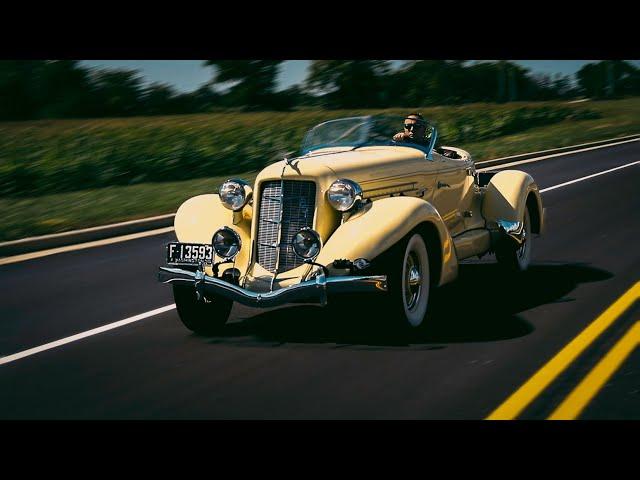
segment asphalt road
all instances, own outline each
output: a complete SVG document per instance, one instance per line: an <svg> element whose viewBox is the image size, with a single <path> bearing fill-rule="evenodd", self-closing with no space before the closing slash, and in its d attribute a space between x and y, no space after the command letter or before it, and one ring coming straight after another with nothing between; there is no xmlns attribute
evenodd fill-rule
<svg viewBox="0 0 640 480"><path fill-rule="evenodd" d="M459 280L433 294L429 327L416 335L401 336L370 327L369 318L359 318L359 305L344 310L334 307L291 306L263 311L235 305L230 322L220 337L198 337L184 328L173 310L0 366L0 419L481 419L486 417L617 299L639 280L640 165L636 165L543 193L547 216L546 235L535 239L532 268L515 283L502 277L490 257L461 265ZM164 243L175 237L167 234L0 266L0 356L5 356L174 303L170 288L156 283L156 267L164 262ZM640 141L516 166L532 174L542 189L639 160ZM625 313L517 418L546 418L640 317L640 305L635 305ZM578 417L640 419L640 352L634 351Z"/></svg>

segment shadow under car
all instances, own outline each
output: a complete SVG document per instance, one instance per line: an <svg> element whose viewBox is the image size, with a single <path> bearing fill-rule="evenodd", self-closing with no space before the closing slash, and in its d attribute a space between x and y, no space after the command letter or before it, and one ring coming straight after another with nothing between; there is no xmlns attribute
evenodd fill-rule
<svg viewBox="0 0 640 480"><path fill-rule="evenodd" d="M520 337L529 334L535 327L517 314L541 305L573 300L566 296L581 283L601 281L611 277L609 272L580 263L565 264L555 263L533 264L527 272L517 275L517 281L505 275L496 263L466 263L460 265L460 275L455 282L431 291L429 311L424 325L417 329L406 331L389 328L393 320L383 307L375 310L368 308L366 297L350 297L347 301L331 302L325 307L308 305L286 306L264 311L235 322L228 323L222 332L212 339L212 343L249 344L269 343L276 346L285 343L321 344L326 343L360 346L394 347L405 346L439 348L436 344L494 341Z"/></svg>

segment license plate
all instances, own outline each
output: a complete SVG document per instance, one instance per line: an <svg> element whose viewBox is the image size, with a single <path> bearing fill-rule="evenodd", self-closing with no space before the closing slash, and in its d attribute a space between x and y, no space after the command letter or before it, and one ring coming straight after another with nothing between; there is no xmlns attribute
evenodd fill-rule
<svg viewBox="0 0 640 480"><path fill-rule="evenodd" d="M212 264L213 250L211 244L194 244L188 243L172 242L167 245L167 263L172 264L193 264L197 265L201 262Z"/></svg>

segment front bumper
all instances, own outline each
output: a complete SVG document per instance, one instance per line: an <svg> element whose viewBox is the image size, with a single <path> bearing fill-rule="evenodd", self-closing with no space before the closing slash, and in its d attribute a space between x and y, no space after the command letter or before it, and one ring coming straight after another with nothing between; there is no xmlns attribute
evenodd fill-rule
<svg viewBox="0 0 640 480"><path fill-rule="evenodd" d="M387 287L386 275L364 276L344 276L326 277L322 272L312 280L305 281L279 290L263 293L253 292L217 278L205 274L199 270L195 272L178 268L166 267L159 267L158 280L162 283L193 286L196 291L204 295L210 295L221 296L246 305L256 307L271 307L289 303L315 303L321 305L326 305L328 295L346 293L387 292Z"/></svg>

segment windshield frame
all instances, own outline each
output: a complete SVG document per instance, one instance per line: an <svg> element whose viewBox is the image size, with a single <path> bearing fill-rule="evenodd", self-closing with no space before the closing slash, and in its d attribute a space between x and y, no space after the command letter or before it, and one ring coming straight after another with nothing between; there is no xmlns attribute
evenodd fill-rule
<svg viewBox="0 0 640 480"><path fill-rule="evenodd" d="M433 160L433 152L438 136L438 131L435 125L429 122L425 122L431 129L430 139L428 145L406 142L397 142L390 138L388 142L372 141L368 141L370 132L375 123L376 119L400 119L405 117L393 115L369 115L363 116L344 117L330 120L317 124L306 133L300 148L300 156L312 155L314 151L326 148L335 147L339 148L352 147L352 150L367 146L394 146L414 148L424 153L426 159ZM364 124L365 128L357 141L353 141L342 143L336 143L334 142L323 144L307 146L313 134L318 128L327 124L347 120L363 120L358 126Z"/></svg>
<svg viewBox="0 0 640 480"><path fill-rule="evenodd" d="M345 117L329 120L316 125L310 129L306 133L300 148L301 155L305 155L319 149L333 147L358 147L362 142L367 137L371 127L371 116L354 116L352 117ZM361 138L360 142L346 142L342 144L333 142L319 145L315 145L310 148L305 149L305 147L312 135L319 127L322 127L328 124L344 121L348 120L364 120L360 125L365 124L366 127Z"/></svg>

